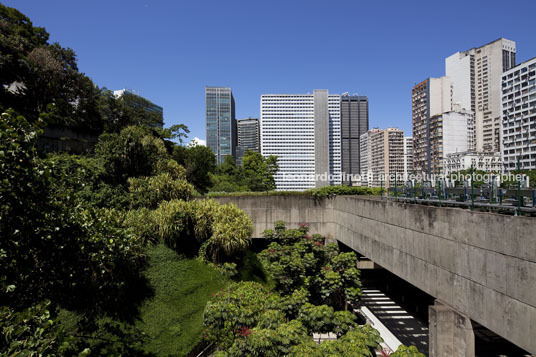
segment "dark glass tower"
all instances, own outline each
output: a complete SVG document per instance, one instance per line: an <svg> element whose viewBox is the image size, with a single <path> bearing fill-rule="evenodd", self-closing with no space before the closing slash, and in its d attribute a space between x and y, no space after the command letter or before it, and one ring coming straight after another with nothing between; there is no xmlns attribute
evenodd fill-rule
<svg viewBox="0 0 536 357"><path fill-rule="evenodd" d="M343 174L343 184L352 184L347 175L356 175L360 174L360 136L369 130L368 99L366 96L362 96L343 94L341 97L341 170Z"/></svg>
<svg viewBox="0 0 536 357"><path fill-rule="evenodd" d="M205 87L206 107L206 120L207 146L212 149L216 156L218 166L221 162L222 164L226 156L231 155L236 159L237 133L235 111L235 104L231 89L227 87Z"/></svg>
<svg viewBox="0 0 536 357"><path fill-rule="evenodd" d="M256 118L250 118L246 119L237 120L237 131L238 145L236 150L237 160L237 164L241 165L243 156L247 150L251 150L256 152L260 152L260 135L259 120Z"/></svg>

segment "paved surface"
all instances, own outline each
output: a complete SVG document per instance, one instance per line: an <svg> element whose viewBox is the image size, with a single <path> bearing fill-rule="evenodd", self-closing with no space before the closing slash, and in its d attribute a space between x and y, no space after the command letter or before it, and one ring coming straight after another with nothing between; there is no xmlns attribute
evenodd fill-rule
<svg viewBox="0 0 536 357"><path fill-rule="evenodd" d="M378 320L405 345L415 345L420 352L428 354L428 326L413 316L389 297L379 290L372 288L363 288L362 293L361 302L375 315Z"/></svg>

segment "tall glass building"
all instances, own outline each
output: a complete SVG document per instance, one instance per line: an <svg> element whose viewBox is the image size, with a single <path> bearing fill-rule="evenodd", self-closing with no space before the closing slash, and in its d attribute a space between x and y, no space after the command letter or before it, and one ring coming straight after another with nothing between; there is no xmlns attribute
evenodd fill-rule
<svg viewBox="0 0 536 357"><path fill-rule="evenodd" d="M208 87L205 88L206 110L206 122L207 146L212 149L216 156L218 165L224 162L226 156L230 155L236 158L237 135L235 112L235 104L231 89L228 87Z"/></svg>
<svg viewBox="0 0 536 357"><path fill-rule="evenodd" d="M236 158L237 164L242 165L242 158L247 150L251 150L260 153L260 135L259 120L256 118L250 118L246 119L237 120L237 131L238 145L236 149Z"/></svg>
<svg viewBox="0 0 536 357"><path fill-rule="evenodd" d="M368 131L369 127L368 106L368 98L365 96L349 95L345 92L341 97L341 164L342 172L346 175L343 175L343 184L351 185L350 175L356 175L360 174L360 136Z"/></svg>
<svg viewBox="0 0 536 357"><path fill-rule="evenodd" d="M140 96L136 91L129 89L123 89L121 90L115 90L113 93L116 98L122 98L125 104L136 110L142 109L147 114L146 119L146 124L151 126L163 128L163 108L160 106L153 103L149 100L145 98Z"/></svg>

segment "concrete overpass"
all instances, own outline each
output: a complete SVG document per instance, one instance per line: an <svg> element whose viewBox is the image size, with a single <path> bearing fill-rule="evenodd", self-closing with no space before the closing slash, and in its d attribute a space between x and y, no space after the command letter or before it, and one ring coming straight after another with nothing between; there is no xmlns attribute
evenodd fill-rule
<svg viewBox="0 0 536 357"><path fill-rule="evenodd" d="M307 196L245 196L216 198L223 203L232 202L247 212L254 223L254 237L261 237L263 229L272 228L275 221L282 220L292 227L304 222L310 225L311 231L338 240L437 299L436 305L429 306L430 326L430 356L474 356L474 337L470 320L475 321L509 341L536 355L536 218L518 217L452 208L444 208L402 203L354 196L340 196L318 200Z"/></svg>

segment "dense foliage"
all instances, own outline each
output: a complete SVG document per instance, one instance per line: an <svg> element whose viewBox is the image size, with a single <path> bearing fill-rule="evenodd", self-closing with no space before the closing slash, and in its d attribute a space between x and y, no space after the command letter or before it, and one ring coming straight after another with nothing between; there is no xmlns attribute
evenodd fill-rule
<svg viewBox="0 0 536 357"><path fill-rule="evenodd" d="M339 195L380 195L380 188L376 187L374 188L370 187L352 186L324 186L326 187L317 188L306 191L314 197L319 198L329 197Z"/></svg>
<svg viewBox="0 0 536 357"><path fill-rule="evenodd" d="M238 191L230 192L212 192L208 194L209 197L226 196L311 196L317 198L321 198L332 197L338 195L363 195L367 196L374 195L378 196L380 193L380 188L341 186L325 186L327 187L316 188L305 191L277 191L255 192L236 192Z"/></svg>
<svg viewBox="0 0 536 357"><path fill-rule="evenodd" d="M286 229L284 222L277 222L273 230L265 230L265 237L273 242L260 255L260 260L275 282L275 292L270 291L261 284L250 282L233 283L229 288L218 293L205 309L204 318L207 340L217 343L221 356L271 356L315 354L319 355L329 350L338 355L344 355L341 351L359 351L360 355L371 356L381 340L373 329L359 326L353 313L349 311L339 311L347 307L346 300L356 302L360 292L359 273L356 267L357 261L353 253L340 253L335 245L324 245L324 238L318 235L307 236L308 229L305 224L298 229ZM334 343L317 345L312 340L313 333L327 333L332 332L341 338ZM351 340L353 347L346 342Z"/></svg>
<svg viewBox="0 0 536 357"><path fill-rule="evenodd" d="M143 128L129 127L116 134L104 134L98 145L99 149L94 157L55 154L43 159L38 157L35 147L38 132L36 126L12 112L2 114L0 125L0 237L0 302L3 306L2 318L18 328L3 330L0 351L25 351L33 348L46 354L88 351L95 355L139 355L143 353L143 337L129 321L134 317L149 288L143 275L146 265L145 251L149 245L163 241L180 254L199 255L203 258L221 262L247 248L252 229L251 220L234 205L221 205L211 200L190 200L194 193L194 187L186 181L186 171L171 158L161 140ZM65 309L77 315L66 333L57 325L55 316ZM32 334L33 329L43 332L28 339L24 333ZM44 300L50 300L45 311L41 306ZM45 322L42 316L51 316Z"/></svg>
<svg viewBox="0 0 536 357"><path fill-rule="evenodd" d="M275 229L264 231L264 237L272 241L266 250L260 252L260 258L263 263L276 282L276 288L282 295L290 294L296 289L304 288L309 292L312 302L319 304L327 304L337 309L346 309L348 302L356 304L361 293L360 289L361 285L357 268L357 259L354 252L341 253L335 243L325 244L325 238L319 235L307 235L308 228L304 223L299 229L286 229L283 221L275 223Z"/></svg>
<svg viewBox="0 0 536 357"><path fill-rule="evenodd" d="M232 156L227 156L222 164L218 166L216 172L210 175L213 186L209 191L216 192L243 192L241 191L255 192L270 191L275 189L275 183L274 176L279 167L277 163L277 157L272 155L265 158L260 153L249 150L247 150L242 159L242 166L237 166Z"/></svg>
<svg viewBox="0 0 536 357"><path fill-rule="evenodd" d="M291 295L285 297L269 291L261 284L250 282L233 283L228 291L222 290L208 303L204 313L204 320L206 328L205 339L217 343L219 351L215 356L275 356L290 355L294 356L313 355L322 356L327 350L334 356L347 356L346 352L353 352L363 356L373 356L381 341L378 332L368 326L357 325L355 315L347 311L335 311L327 305L316 306L309 303L305 290L297 290ZM313 341L312 335L319 332L335 332L340 337L337 341L318 344Z"/></svg>

